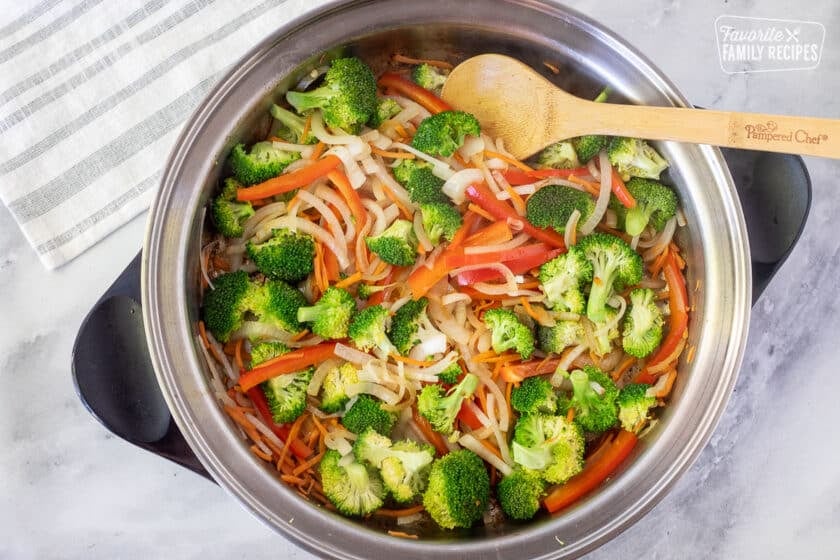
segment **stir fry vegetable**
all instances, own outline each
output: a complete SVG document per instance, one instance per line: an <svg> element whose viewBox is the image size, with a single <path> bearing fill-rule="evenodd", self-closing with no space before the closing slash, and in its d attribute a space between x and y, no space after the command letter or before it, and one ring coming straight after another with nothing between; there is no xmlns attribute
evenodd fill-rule
<svg viewBox="0 0 840 560"><path fill-rule="evenodd" d="M356 58L336 59L314 90L287 92L288 105L270 107L276 123L269 137L250 146L236 144L229 157L230 173L207 208L213 224L201 244L202 316L197 336L207 361L212 390L257 457L272 464L281 480L309 499L350 517L381 516L404 529L429 518L446 530L493 522L486 512L495 499L507 517L521 521L570 506L613 475L653 425L674 384L688 340L689 308L684 261L673 239L683 220L676 195L661 176L668 162L643 140L586 136L553 145L527 163L508 155L502 142L485 134L475 116L454 110L437 96L451 64L396 56L399 66L376 79L367 64Z"/></svg>

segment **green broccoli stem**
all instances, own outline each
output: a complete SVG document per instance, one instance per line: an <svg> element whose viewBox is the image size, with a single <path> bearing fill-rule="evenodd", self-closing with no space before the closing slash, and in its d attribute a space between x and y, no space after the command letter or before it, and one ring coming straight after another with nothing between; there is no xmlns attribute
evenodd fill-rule
<svg viewBox="0 0 840 560"><path fill-rule="evenodd" d="M589 376L584 372L580 370L574 370L569 376L571 382L573 387L573 391L575 395L585 395L593 392L595 390L590 386ZM589 414L589 407L587 399L579 399L577 406L580 410L578 412L584 415Z"/></svg>
<svg viewBox="0 0 840 560"><path fill-rule="evenodd" d="M589 297L587 304L587 317L594 322L603 322L606 318L607 312L606 308L607 302L611 295L615 276L615 271L609 271L606 275L602 275L596 270Z"/></svg>
<svg viewBox="0 0 840 560"><path fill-rule="evenodd" d="M297 317L299 322L314 322L323 314L325 310L323 306L315 305L314 306L302 307L298 308L297 313Z"/></svg>
<svg viewBox="0 0 840 560"><path fill-rule="evenodd" d="M643 204L639 203L633 208L628 210L625 219L625 230L628 235L634 236L639 235L642 233L649 222L651 215L651 211Z"/></svg>
<svg viewBox="0 0 840 560"><path fill-rule="evenodd" d="M305 111L322 107L336 94L334 90L326 85L319 88L306 92L289 91L286 95L287 101L297 109L301 113Z"/></svg>

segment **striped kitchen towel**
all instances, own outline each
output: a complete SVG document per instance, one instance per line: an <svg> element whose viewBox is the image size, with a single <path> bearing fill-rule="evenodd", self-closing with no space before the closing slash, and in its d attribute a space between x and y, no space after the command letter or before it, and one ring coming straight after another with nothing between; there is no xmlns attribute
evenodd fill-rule
<svg viewBox="0 0 840 560"><path fill-rule="evenodd" d="M161 169L185 119L229 67L265 35L319 2L312 0L36 0L5 2L0 19L0 196L47 268L55 268L72 259L147 208L161 176Z"/></svg>

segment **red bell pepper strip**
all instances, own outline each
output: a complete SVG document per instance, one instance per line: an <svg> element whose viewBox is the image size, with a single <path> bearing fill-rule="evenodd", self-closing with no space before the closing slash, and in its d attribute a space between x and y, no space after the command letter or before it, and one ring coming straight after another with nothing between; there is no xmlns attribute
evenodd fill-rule
<svg viewBox="0 0 840 560"><path fill-rule="evenodd" d="M448 246L437 258L431 269L425 266L419 266L412 272L407 281L414 299L419 299L434 285L448 274L450 268L447 267L447 258L460 252L460 247L477 222L481 219L481 216L473 212L467 212L462 225L456 233Z"/></svg>
<svg viewBox="0 0 840 560"><path fill-rule="evenodd" d="M546 509L552 514L574 503L602 484L621 464L634 448L638 440L637 436L633 433L622 429L613 439L603 444L604 448L599 448L587 461L582 471L564 484L551 491L543 502Z"/></svg>
<svg viewBox="0 0 840 560"><path fill-rule="evenodd" d="M480 429L483 425L476 415L471 407L467 405L465 400L462 404L458 414L456 418L471 429L474 430Z"/></svg>
<svg viewBox="0 0 840 560"><path fill-rule="evenodd" d="M645 368L637 377L636 382L652 384L656 381L656 377L648 372L648 368L661 362L672 354L682 339L688 324L688 302L685 279L677 264L674 254L670 252L662 269L669 288L669 330L665 339L656 353L648 362Z"/></svg>
<svg viewBox="0 0 840 560"><path fill-rule="evenodd" d="M279 425L275 423L271 414L265 395L260 387L253 387L246 392L258 412L268 426L278 437L285 444L288 440L290 429L287 425ZM306 459L312 455L314 451L300 440L296 439L291 442L290 449L294 455L301 459Z"/></svg>
<svg viewBox="0 0 840 560"><path fill-rule="evenodd" d="M337 156L329 155L305 167L267 180L254 186L237 189L237 201L254 201L285 193L308 185L339 166L342 162Z"/></svg>
<svg viewBox="0 0 840 560"><path fill-rule="evenodd" d="M501 377L505 382L518 383L528 377L547 374L554 373L562 358L556 358L534 360L512 364L506 364L501 371Z"/></svg>
<svg viewBox="0 0 840 560"><path fill-rule="evenodd" d="M466 254L463 250L457 251L446 257L446 263L450 270L458 267L477 265L486 265L494 263L506 263L510 261L532 258L543 257L552 250L544 243L537 243L504 250L470 254Z"/></svg>
<svg viewBox="0 0 840 560"><path fill-rule="evenodd" d="M540 169L528 171L524 171L514 168L510 168L502 173L503 177L513 186L528 184L547 178L566 178L572 175L589 175L589 170L585 167L577 167L579 168L559 169Z"/></svg>
<svg viewBox="0 0 840 560"><path fill-rule="evenodd" d="M467 187L465 193L468 198L498 220L523 224L521 229L533 238L558 248L565 249L564 239L554 230L537 228L516 212L512 206L498 199L485 184L474 183Z"/></svg>
<svg viewBox="0 0 840 560"><path fill-rule="evenodd" d="M515 274L524 274L558 256L564 252L560 249L548 250L536 255L531 255L506 261L503 263ZM477 270L466 271L458 274L457 279L459 285L466 286L471 285L477 282L485 282L499 279L503 279L503 274L495 269L475 269Z"/></svg>
<svg viewBox="0 0 840 560"><path fill-rule="evenodd" d="M624 182L617 172L614 167L610 167L612 176L611 177L611 189L613 193L625 208L633 208L637 205L635 199L626 186Z"/></svg>
<svg viewBox="0 0 840 560"><path fill-rule="evenodd" d="M452 107L433 93L396 73L392 72L386 72L379 78L378 83L380 87L393 90L403 95L416 102L434 114L444 111L452 110Z"/></svg>
<svg viewBox="0 0 840 560"><path fill-rule="evenodd" d="M335 342L326 342L313 346L299 349L268 361L255 368L241 374L239 384L243 391L247 391L263 382L280 375L297 372L326 360L334 356Z"/></svg>

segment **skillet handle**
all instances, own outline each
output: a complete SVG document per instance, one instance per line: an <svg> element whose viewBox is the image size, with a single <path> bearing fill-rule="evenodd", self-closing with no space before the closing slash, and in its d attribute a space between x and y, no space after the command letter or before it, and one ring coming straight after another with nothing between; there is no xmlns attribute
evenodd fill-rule
<svg viewBox="0 0 840 560"><path fill-rule="evenodd" d="M757 301L772 278L791 252L804 228L810 207L812 190L809 174L802 158L796 155L780 154L745 150L721 149L730 169L741 203L747 227L752 259L753 305Z"/></svg>
<svg viewBox="0 0 840 560"><path fill-rule="evenodd" d="M147 347L140 303L140 281L142 252L138 254L95 305L83 322L75 340L72 357L72 371L74 383L79 398L92 415L110 431L133 444L170 460L207 478L212 479L192 452L171 416L156 379Z"/></svg>

